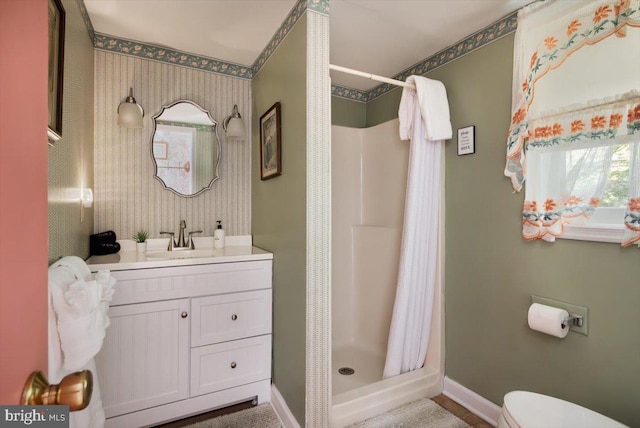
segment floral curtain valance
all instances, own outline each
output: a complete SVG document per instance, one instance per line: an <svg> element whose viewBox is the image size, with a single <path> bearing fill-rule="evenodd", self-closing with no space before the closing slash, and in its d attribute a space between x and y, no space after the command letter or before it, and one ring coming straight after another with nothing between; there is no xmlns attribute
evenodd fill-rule
<svg viewBox="0 0 640 428"><path fill-rule="evenodd" d="M640 0L622 0L616 1L594 0L586 2L556 2L550 1L525 8L520 11L514 56L514 91L512 103L512 117L507 139L507 151L505 173L511 180L515 190L520 192L527 174L525 147L530 138L538 144L542 144L551 137L571 138L572 133L570 124L561 125L563 130L553 128L554 122L549 129L531 125L531 113L536 85L541 78L550 72L561 67L569 56L586 46L595 45L610 37L625 38L628 27L640 27ZM548 22L527 25L526 18L544 8L557 7L562 9L562 13L550 13ZM613 128L618 132L622 123L615 117L612 122L610 117L606 117L608 132ZM590 123L584 122L573 127L583 127L582 132L589 132ZM605 128L604 123L596 121L597 131ZM532 41L529 29L535 27L536 32ZM588 68L583 73L588 74ZM626 90L638 89L633 87ZM536 128L540 128L537 135Z"/></svg>
<svg viewBox="0 0 640 428"><path fill-rule="evenodd" d="M529 123L529 130L525 148L527 152L534 150L558 148L564 150L571 150L572 148L591 147L610 144L623 140L636 134L640 135L640 91L632 91L623 95L594 106L572 107L565 111L545 114L538 119L532 119Z"/></svg>

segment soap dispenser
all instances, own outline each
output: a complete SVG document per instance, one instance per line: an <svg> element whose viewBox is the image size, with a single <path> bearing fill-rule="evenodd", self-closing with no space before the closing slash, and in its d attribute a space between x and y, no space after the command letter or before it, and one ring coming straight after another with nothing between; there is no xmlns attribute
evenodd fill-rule
<svg viewBox="0 0 640 428"><path fill-rule="evenodd" d="M224 248L225 244L225 232L222 228L221 220L217 220L217 227L214 232L214 248L219 249Z"/></svg>

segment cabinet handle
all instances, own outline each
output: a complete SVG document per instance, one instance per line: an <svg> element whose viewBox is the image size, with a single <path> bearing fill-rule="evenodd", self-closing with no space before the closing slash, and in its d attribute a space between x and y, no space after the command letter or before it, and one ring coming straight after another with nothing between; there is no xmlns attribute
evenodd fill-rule
<svg viewBox="0 0 640 428"><path fill-rule="evenodd" d="M234 362L231 363L231 368L234 369L236 368L236 363Z"/></svg>
<svg viewBox="0 0 640 428"><path fill-rule="evenodd" d="M183 319L188 317L188 313L187 312L183 312L182 311L181 316Z"/></svg>
<svg viewBox="0 0 640 428"><path fill-rule="evenodd" d="M238 318L236 314L233 314L231 317L231 319L234 321L238 319L236 318Z"/></svg>

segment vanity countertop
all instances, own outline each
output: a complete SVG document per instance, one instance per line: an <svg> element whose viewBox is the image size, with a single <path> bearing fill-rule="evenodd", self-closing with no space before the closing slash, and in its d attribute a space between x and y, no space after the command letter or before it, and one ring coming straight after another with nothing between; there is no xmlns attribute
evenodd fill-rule
<svg viewBox="0 0 640 428"><path fill-rule="evenodd" d="M154 252L166 250L166 247L159 247L155 245L145 253L140 253L135 250L135 246L125 241L118 241L122 247L121 251L115 254L89 257L86 262L90 270L94 272L101 270L119 271L124 270L170 267L235 262L266 260L273 260L273 254L260 248L252 246L244 241L231 242L238 245L228 245L221 249L214 249L209 246L195 246L199 249L212 251L213 256L208 257L188 258L162 259L151 257ZM175 250L176 256L180 256L180 250Z"/></svg>

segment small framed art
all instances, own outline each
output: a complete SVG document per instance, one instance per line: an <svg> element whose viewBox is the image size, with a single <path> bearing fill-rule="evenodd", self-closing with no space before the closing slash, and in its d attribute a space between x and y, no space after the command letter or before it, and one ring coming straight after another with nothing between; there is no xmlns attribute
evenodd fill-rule
<svg viewBox="0 0 640 428"><path fill-rule="evenodd" d="M157 142L153 142L153 155L156 160L167 160L168 158L168 142L159 141Z"/></svg>
<svg viewBox="0 0 640 428"><path fill-rule="evenodd" d="M467 126L469 127L460 128L458 129L457 150L457 155L464 155L471 154L475 153L475 126Z"/></svg>
<svg viewBox="0 0 640 428"><path fill-rule="evenodd" d="M281 161L282 157L281 148L281 122L280 103L276 102L273 106L268 109L260 118L260 156L261 180L266 180L281 175L282 168Z"/></svg>
<svg viewBox="0 0 640 428"><path fill-rule="evenodd" d="M48 65L48 144L52 145L62 137L62 109L64 57L65 29L65 11L60 0L48 0L48 54L49 58Z"/></svg>

